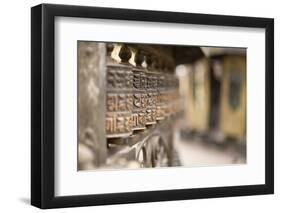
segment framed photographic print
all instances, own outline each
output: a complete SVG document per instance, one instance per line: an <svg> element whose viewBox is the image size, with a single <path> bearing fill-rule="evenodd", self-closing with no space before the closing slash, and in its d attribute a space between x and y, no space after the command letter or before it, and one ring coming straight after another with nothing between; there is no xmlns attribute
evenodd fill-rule
<svg viewBox="0 0 281 213"><path fill-rule="evenodd" d="M32 105L31 174L31 204L41 208L50 208L129 203L266 194L274 192L274 19L262 18L123 9L43 4L31 8L31 84Z"/></svg>

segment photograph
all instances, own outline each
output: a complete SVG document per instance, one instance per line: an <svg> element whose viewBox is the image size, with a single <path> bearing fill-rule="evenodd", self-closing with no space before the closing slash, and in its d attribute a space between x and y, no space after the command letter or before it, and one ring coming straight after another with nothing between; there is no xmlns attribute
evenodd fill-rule
<svg viewBox="0 0 281 213"><path fill-rule="evenodd" d="M41 4L31 8L31 193L31 204L40 208L54 208L133 203L199 199L270 194L274 192L274 19L258 17L186 12L72 5Z"/></svg>
<svg viewBox="0 0 281 213"><path fill-rule="evenodd" d="M78 171L102 169L109 170L172 167L224 166L247 163L246 148L246 113L247 86L246 82L247 66L247 48L231 47L194 46L164 44L127 43L113 42L102 42L78 40L77 44L78 102L78 130L78 163L77 167Z"/></svg>

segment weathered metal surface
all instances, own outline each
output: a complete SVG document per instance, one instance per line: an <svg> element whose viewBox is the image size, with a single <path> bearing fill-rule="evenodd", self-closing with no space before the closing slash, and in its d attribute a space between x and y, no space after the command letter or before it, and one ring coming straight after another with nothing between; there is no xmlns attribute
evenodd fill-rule
<svg viewBox="0 0 281 213"><path fill-rule="evenodd" d="M78 135L79 143L79 169L84 169L93 166L98 166L105 163L106 155L106 134L104 126L105 126L105 99L106 95L105 90L105 66L106 62L104 56L106 52L105 45L106 44L93 42L85 42L79 41L78 44L78 106L78 118L79 120L78 124L79 136ZM92 156L87 158L86 156Z"/></svg>

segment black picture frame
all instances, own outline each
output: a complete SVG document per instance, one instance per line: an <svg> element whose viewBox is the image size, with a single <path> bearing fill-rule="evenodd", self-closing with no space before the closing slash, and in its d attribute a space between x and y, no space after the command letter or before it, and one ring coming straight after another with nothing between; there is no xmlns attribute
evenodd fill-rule
<svg viewBox="0 0 281 213"><path fill-rule="evenodd" d="M274 193L274 19L264 18L202 14L138 10L104 8L98 7L76 6L46 4L42 4L31 8L31 204L40 208L53 208L98 205L129 203L163 201L188 199L207 198L269 194ZM79 195L55 197L54 192L54 184L55 173L54 169L55 117L55 84L54 53L55 49L54 38L54 21L57 16L71 17L92 18L154 22L160 22L190 24L260 28L265 29L266 38L265 59L266 63L265 66L266 104L265 113L266 117L265 154L265 184L257 185L235 186L216 187L212 188L184 189L157 191L84 195Z"/></svg>

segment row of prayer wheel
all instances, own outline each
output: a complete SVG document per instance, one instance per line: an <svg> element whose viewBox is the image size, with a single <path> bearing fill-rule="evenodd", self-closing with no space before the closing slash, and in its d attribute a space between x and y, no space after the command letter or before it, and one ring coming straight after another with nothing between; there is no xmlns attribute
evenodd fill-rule
<svg viewBox="0 0 281 213"><path fill-rule="evenodd" d="M132 135L135 131L144 130L150 126L155 125L159 122L169 118L178 113L180 109L179 104L179 81L174 72L175 68L173 61L163 57L155 51L151 51L148 49L135 47L128 44L107 44L106 87L106 134L107 138L123 138Z"/></svg>

